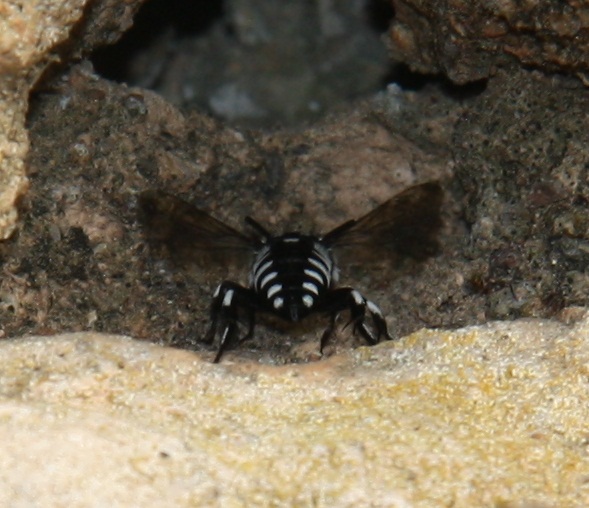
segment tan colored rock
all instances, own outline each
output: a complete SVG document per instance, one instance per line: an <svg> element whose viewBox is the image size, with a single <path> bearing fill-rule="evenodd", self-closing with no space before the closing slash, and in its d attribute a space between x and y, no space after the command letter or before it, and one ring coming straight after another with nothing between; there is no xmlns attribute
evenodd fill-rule
<svg viewBox="0 0 589 508"><path fill-rule="evenodd" d="M0 240L8 238L14 230L17 218L16 201L27 189L25 161L29 146L29 138L24 124L29 104L29 95L37 80L50 64L58 59L63 50L60 46L70 35L74 27L80 28L80 41L87 46L103 41L113 41L129 26L132 14L140 4L139 0L124 2L108 0L93 3L92 10L96 12L91 16L92 22L86 27L79 27L88 0L29 0L25 2L10 0L0 0L0 219ZM110 10L124 11L113 21L112 11L108 20L104 13ZM84 35L87 41L81 40Z"/></svg>
<svg viewBox="0 0 589 508"><path fill-rule="evenodd" d="M225 363L214 365L192 353L156 346L122 337L81 334L11 340L0 343L0 506L336 506L439 507L508 506L577 507L589 504L589 460L587 452L589 409L587 378L589 363L589 315L583 320L572 326L537 320L492 324L450 332L422 331L396 342L358 350L320 362L282 367Z"/></svg>
<svg viewBox="0 0 589 508"><path fill-rule="evenodd" d="M49 54L52 48L67 37L72 27L82 14L84 0L73 0L61 2L46 0L31 1L23 3L3 0L0 4L0 88L2 92L0 99L0 239L7 239L15 228L17 215L15 205L18 198L27 190L27 180L25 173L24 160L28 151L28 137L25 127L25 119L28 107L28 97L31 88L53 57Z"/></svg>

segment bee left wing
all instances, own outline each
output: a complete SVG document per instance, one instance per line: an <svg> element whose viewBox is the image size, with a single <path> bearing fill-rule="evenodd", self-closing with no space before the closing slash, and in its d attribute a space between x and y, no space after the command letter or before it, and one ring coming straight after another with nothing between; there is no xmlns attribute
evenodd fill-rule
<svg viewBox="0 0 589 508"><path fill-rule="evenodd" d="M229 258L240 256L248 257L260 244L260 240L246 235L214 218L202 210L177 197L155 190L148 190L140 194L139 199L142 220L148 229L148 236L150 240L166 244L175 257L187 258L200 256L224 262Z"/></svg>
<svg viewBox="0 0 589 508"><path fill-rule="evenodd" d="M443 192L438 182L429 182L411 187L398 194L359 219L346 222L324 235L321 239L327 246L337 249L357 249L392 250L403 256L407 256L419 260L423 260L435 254L439 249L437 235L443 224L440 211L443 200Z"/></svg>

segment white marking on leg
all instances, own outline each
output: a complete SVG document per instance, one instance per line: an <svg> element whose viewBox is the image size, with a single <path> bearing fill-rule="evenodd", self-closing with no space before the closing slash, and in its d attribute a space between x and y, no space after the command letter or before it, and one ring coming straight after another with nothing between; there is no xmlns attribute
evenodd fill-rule
<svg viewBox="0 0 589 508"><path fill-rule="evenodd" d="M270 300L274 295L282 290L282 284L274 284L268 289L267 294L267 299Z"/></svg>
<svg viewBox="0 0 589 508"><path fill-rule="evenodd" d="M375 314L382 317L382 312L378 306L372 302L368 300L367 299L366 303L368 310L373 314Z"/></svg>
<svg viewBox="0 0 589 508"><path fill-rule="evenodd" d="M304 282L302 285L303 289L305 289L317 295L319 294L318 288L314 283L308 282Z"/></svg>
<svg viewBox="0 0 589 508"><path fill-rule="evenodd" d="M308 276L314 279L323 285L324 284L324 280L320 273L314 270L308 269L304 269L304 273Z"/></svg>
<svg viewBox="0 0 589 508"><path fill-rule="evenodd" d="M229 289L225 294L223 298L222 305L222 306L227 307L231 305L234 293L234 289Z"/></svg>
<svg viewBox="0 0 589 508"><path fill-rule="evenodd" d="M221 339L221 344L222 344L226 341L230 328L230 326L225 326Z"/></svg>
<svg viewBox="0 0 589 508"><path fill-rule="evenodd" d="M260 288L262 288L270 281L277 277L278 273L276 272L272 272L263 277L259 285Z"/></svg>
<svg viewBox="0 0 589 508"><path fill-rule="evenodd" d="M283 307L284 303L284 299L280 297L278 297L273 300L273 306L275 309L279 309Z"/></svg>
<svg viewBox="0 0 589 508"><path fill-rule="evenodd" d="M302 301L305 307L310 308L313 306L314 302L314 300L312 296L310 295L304 295L303 294Z"/></svg>
<svg viewBox="0 0 589 508"><path fill-rule="evenodd" d="M221 288L221 284L219 284L215 290L213 296L213 298L217 298L219 296Z"/></svg>
<svg viewBox="0 0 589 508"><path fill-rule="evenodd" d="M355 304L360 306L366 304L366 300L365 299L358 291L354 290L352 290L351 294L354 300Z"/></svg>

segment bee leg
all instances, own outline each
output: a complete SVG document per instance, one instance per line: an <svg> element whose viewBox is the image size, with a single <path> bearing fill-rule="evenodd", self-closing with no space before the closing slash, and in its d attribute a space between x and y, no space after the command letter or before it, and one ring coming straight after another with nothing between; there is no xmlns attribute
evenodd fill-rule
<svg viewBox="0 0 589 508"><path fill-rule="evenodd" d="M235 321L231 320L226 324L222 334L218 350L212 363L218 363L227 347L230 343L234 341L237 330L237 325Z"/></svg>
<svg viewBox="0 0 589 508"><path fill-rule="evenodd" d="M219 285L216 290L210 307L210 324L209 328L207 332L202 340L202 342L208 345L212 344L216 335L219 320L220 306L222 299L219 299L219 295L221 290L222 285Z"/></svg>
<svg viewBox="0 0 589 508"><path fill-rule="evenodd" d="M382 335L385 340L394 340L394 337L390 335L388 330L386 321L380 309L376 304L369 300L366 300L366 307L370 313L374 326L377 332L377 337L379 340Z"/></svg>
<svg viewBox="0 0 589 508"><path fill-rule="evenodd" d="M248 307L248 331L246 335L239 340L240 343L248 340L252 338L254 332L255 324L255 311L254 307Z"/></svg>
<svg viewBox="0 0 589 508"><path fill-rule="evenodd" d="M356 290L350 290L351 303L350 307L351 317L351 322L354 326L354 331L361 334L370 345L378 344L384 335L385 340L393 340L393 337L389 334L386 321L379 307L374 303L367 299ZM366 310L368 311L372 319L374 330L372 330L366 326L365 321Z"/></svg>
<svg viewBox="0 0 589 508"><path fill-rule="evenodd" d="M320 354L323 354L323 350L326 345L333 334L335 327L335 323L339 312L332 312L330 316L330 321L328 326L323 333L320 342Z"/></svg>
<svg viewBox="0 0 589 508"><path fill-rule="evenodd" d="M212 344L215 338L218 326L223 302L227 291L232 283L225 281L216 288L214 293L210 308L210 326L202 341L207 344Z"/></svg>
<svg viewBox="0 0 589 508"><path fill-rule="evenodd" d="M324 309L333 313L332 321L324 333L321 340L321 349L323 348L333 331L334 324L337 313L346 309L350 311L350 321L346 326L352 324L355 333L359 333L364 338L368 344L373 345L377 344L383 336L386 340L391 340L394 338L389 334L385 318L378 306L371 301L367 299L356 290L352 288L338 288L329 293L325 301L329 301L329 309ZM370 315L375 329L369 328L365 322L367 310Z"/></svg>
<svg viewBox="0 0 589 508"><path fill-rule="evenodd" d="M247 309L249 325L247 334L244 338L250 338L253 334L255 322L256 298L251 290L230 281L225 281L219 285L215 291L211 307L211 325L204 339L205 342L211 343L213 342L220 324L223 324L219 346L215 357L212 363L218 363L224 352L233 342L238 341L237 337L238 329L238 311L240 308Z"/></svg>

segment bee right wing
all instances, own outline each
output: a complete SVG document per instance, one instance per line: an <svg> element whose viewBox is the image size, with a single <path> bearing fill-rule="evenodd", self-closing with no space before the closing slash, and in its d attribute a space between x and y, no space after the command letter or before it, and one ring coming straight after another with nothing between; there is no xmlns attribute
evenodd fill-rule
<svg viewBox="0 0 589 508"><path fill-rule="evenodd" d="M172 256L188 262L193 258L195 262L200 258L226 263L239 257L249 262L250 257L260 246L262 241L258 238L250 237L214 218L204 211L177 197L157 190L150 190L140 193L139 200L142 222L146 225L148 239L153 242L164 244L168 247Z"/></svg>
<svg viewBox="0 0 589 508"><path fill-rule="evenodd" d="M438 182L428 182L408 188L390 199L359 219L346 222L324 235L321 239L329 247L346 251L364 251L363 254L377 254L381 257L384 250L419 260L423 260L435 254L440 249L437 236L443 224L441 217L441 207L443 200L443 192Z"/></svg>

